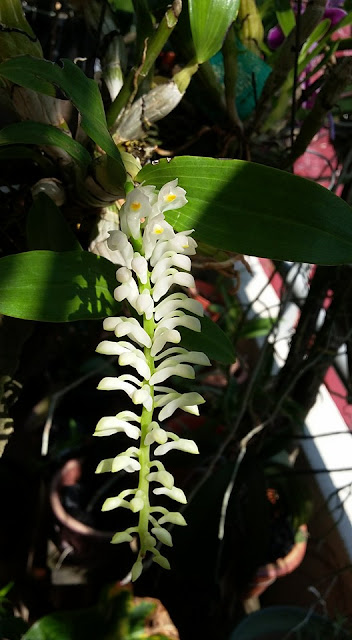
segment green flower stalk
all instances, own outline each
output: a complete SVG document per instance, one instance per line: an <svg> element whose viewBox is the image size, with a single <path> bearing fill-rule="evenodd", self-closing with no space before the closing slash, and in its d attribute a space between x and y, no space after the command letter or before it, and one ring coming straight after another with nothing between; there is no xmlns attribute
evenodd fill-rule
<svg viewBox="0 0 352 640"><path fill-rule="evenodd" d="M177 179L164 185L158 194L154 186L138 186L128 194L120 213L121 229L111 231L107 243L109 254L119 267L116 274L118 285L114 293L116 301L127 300L135 313L130 317L109 317L104 322L104 330L114 332L116 340L103 340L97 347L98 353L118 356L119 365L134 367L138 376L127 374L116 377L104 377L97 387L103 390L123 390L135 405L141 405L141 413L123 411L114 416L103 417L97 424L95 436L103 436L123 432L137 444L113 458L104 460L98 465L97 473L124 471L139 473L138 485L106 500L102 507L104 511L120 507L128 508L139 517L137 525L115 534L112 540L114 544L132 541L134 534L139 537L139 553L132 569L132 580L136 580L142 572L142 563L147 554L151 552L153 561L165 568L170 568L169 561L156 549L158 541L172 547L172 538L164 524L186 525L184 517L177 511L168 511L165 507L151 505L150 492L157 496L164 495L183 505L187 502L184 492L174 484L174 479L159 458L174 448L197 455L198 449L194 441L182 438L161 426L178 408L198 416L198 406L205 401L197 392L180 393L162 383L174 375L190 379L196 377L192 364L210 365L208 357L200 352L190 351L180 346L181 336L178 328L183 326L198 332L201 328L199 317L204 313L201 304L182 292L168 293L174 284L186 287L194 287L194 279L190 273L191 265L190 255L196 254L196 244L189 231L178 233L166 222L164 212L181 207L187 203L184 190L177 185Z"/></svg>

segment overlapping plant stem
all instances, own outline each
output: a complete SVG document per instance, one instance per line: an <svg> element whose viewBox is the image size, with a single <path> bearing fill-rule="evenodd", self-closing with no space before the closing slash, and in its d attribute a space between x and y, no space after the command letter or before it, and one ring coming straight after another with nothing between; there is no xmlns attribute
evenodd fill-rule
<svg viewBox="0 0 352 640"><path fill-rule="evenodd" d="M158 458L174 448L191 453L199 453L196 444L162 428L159 423L167 419L179 408L198 415L198 405L204 402L202 396L195 392L181 393L160 384L174 375L193 380L196 374L191 364L210 365L207 356L201 352L189 351L179 345L181 338L178 328L182 326L200 332L200 317L203 312L201 305L182 292L168 293L173 284L188 288L194 286L189 255L195 254L196 244L191 237L192 230L178 233L165 221L164 212L170 209L180 208L186 204L185 191L177 185L177 179L163 186L159 193L151 186L138 187L130 191L120 212L121 229L110 232L107 243L110 254L120 267L116 274L118 286L113 294L117 301L127 300L131 308L131 315L105 319L104 330L113 331L118 341L103 340L96 349L100 353L118 356L119 365L134 367L140 377L129 374L104 378L99 385L100 390L124 390L135 405L142 405L141 415L128 410L100 419L94 434L98 436L122 432L139 443L113 458L104 460L98 465L97 472L116 471L139 472L138 486L106 500L102 510L124 507L139 515L138 524L116 534L112 539L113 543L130 542L137 533L139 540L139 555L132 569L132 580L137 579L142 571L142 562L149 551L153 560L165 568L169 568L169 561L156 549L158 541L172 547L171 535L163 525L169 523L185 525L185 520L179 512L170 512L165 506L152 506L150 499L150 484L156 482L158 486L152 490L155 495L164 495L184 505L187 501L184 492L174 485L174 479ZM126 336L130 341L120 340ZM157 409L158 421L154 418Z"/></svg>

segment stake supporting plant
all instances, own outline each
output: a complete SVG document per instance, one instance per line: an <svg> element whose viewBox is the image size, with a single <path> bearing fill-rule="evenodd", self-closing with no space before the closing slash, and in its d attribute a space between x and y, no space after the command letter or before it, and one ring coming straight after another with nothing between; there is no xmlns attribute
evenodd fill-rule
<svg viewBox="0 0 352 640"><path fill-rule="evenodd" d="M186 288L194 286L190 256L194 254L197 246L189 230L177 234L164 217L166 211L183 207L187 202L184 189L178 186L177 179L164 185L158 193L154 186L140 186L129 192L120 213L121 229L111 231L107 243L114 261L120 266L116 273L118 285L114 293L115 300L128 302L134 315L108 318L104 321L104 330L114 332L116 340L104 340L96 347L99 353L118 356L119 365L133 367L139 376L124 374L117 377L104 377L97 388L104 390L123 390L136 406L141 405L141 414L128 410L100 419L94 435L103 436L123 432L137 444L115 457L101 461L96 473L125 471L129 473L139 472L138 486L123 491L117 496L108 498L103 505L104 512L119 507L130 509L138 518L137 524L115 534L112 540L115 544L132 541L134 534L139 537L139 553L132 569L132 580L136 580L142 572L143 560L150 552L155 562L168 569L169 563L156 547L158 542L172 547L171 535L165 527L168 523L185 525L186 521L179 512L151 504L151 485L156 484L152 491L155 496L164 495L181 504L188 502L183 490L175 486L172 474L166 470L159 458L174 448L197 455L198 449L194 441L182 438L160 426L178 409L198 415L198 406L205 401L197 392L180 393L162 383L173 375L194 380L194 364L204 366L210 364L208 357L200 352L188 350L179 345L181 338L179 327L186 327L194 331L200 331L201 327L199 318L203 313L202 305L182 292L168 293L173 284Z"/></svg>

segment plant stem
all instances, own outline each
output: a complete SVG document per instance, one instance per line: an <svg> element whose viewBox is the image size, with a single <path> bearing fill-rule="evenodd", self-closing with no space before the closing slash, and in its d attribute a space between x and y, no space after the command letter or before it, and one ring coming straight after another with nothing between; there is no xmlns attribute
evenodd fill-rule
<svg viewBox="0 0 352 640"><path fill-rule="evenodd" d="M149 426L153 419L154 406L150 411L143 407L141 418L141 427L140 450L139 460L141 467L139 477L138 491L142 491L144 504L142 509L139 513L139 520L138 529L140 541L140 556L143 558L150 547L148 542L150 506L149 495L149 484L148 475L150 472L150 446L143 443L148 432ZM144 329L148 334L152 341L155 329L155 323L153 317L149 320L144 317L143 322ZM154 372L154 359L151 355L151 348L144 347L144 354L152 376ZM148 272L148 279L146 285L140 284L140 292L147 290L151 291L150 276ZM154 405L154 394L153 387L151 387L151 395Z"/></svg>
<svg viewBox="0 0 352 640"><path fill-rule="evenodd" d="M172 6L168 8L164 16L157 29L148 41L146 41L147 45L143 61L139 68L132 68L125 81L121 90L111 105L107 113L107 123L109 128L115 130L117 125L117 120L122 111L133 98L142 82L149 72L157 57L160 53L177 23L180 12L181 12L182 4L180 0L174 0Z"/></svg>

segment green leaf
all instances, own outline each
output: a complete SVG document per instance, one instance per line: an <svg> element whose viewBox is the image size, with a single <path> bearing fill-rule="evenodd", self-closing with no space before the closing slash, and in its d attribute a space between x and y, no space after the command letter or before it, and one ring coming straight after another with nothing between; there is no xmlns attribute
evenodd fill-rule
<svg viewBox="0 0 352 640"><path fill-rule="evenodd" d="M296 22L294 11L292 10L291 5L289 0L275 0L275 7L277 19L280 26L286 38L295 26Z"/></svg>
<svg viewBox="0 0 352 640"><path fill-rule="evenodd" d="M92 160L90 155L84 147L61 130L53 126L47 124L28 121L23 121L7 126L0 131L0 146L18 144L30 144L56 146L64 149L85 171Z"/></svg>
<svg viewBox="0 0 352 640"><path fill-rule="evenodd" d="M113 291L116 286L116 266L104 258L85 251L58 252L44 251L31 251L5 257L0 260L0 313L18 318L50 322L61 322L101 318L118 313L119 306L113 298Z"/></svg>
<svg viewBox="0 0 352 640"><path fill-rule="evenodd" d="M267 335L272 328L276 321L276 319L255 317L247 322L240 330L238 333L238 337L247 338L255 338Z"/></svg>
<svg viewBox="0 0 352 640"><path fill-rule="evenodd" d="M56 85L67 95L81 114L81 126L90 138L105 151L107 155L113 159L115 166L116 180L117 184L124 185L126 174L118 149L108 131L104 109L99 89L95 81L87 78L83 72L71 61L65 58L62 62L62 67L49 61L28 56L19 56L0 63L0 75L21 86L45 93L41 85L43 81Z"/></svg>
<svg viewBox="0 0 352 640"><path fill-rule="evenodd" d="M64 217L61 211L51 199L44 193L39 193L28 213L26 230L28 249L33 250L68 251L80 250L82 249L76 237Z"/></svg>
<svg viewBox="0 0 352 640"><path fill-rule="evenodd" d="M184 156L169 161L161 160L158 165L146 165L137 176L138 180L160 187L169 181L178 178L180 184L187 192L188 204L179 211L167 211L166 218L179 231L195 228L195 238L212 246L230 251L274 259L323 264L340 264L352 262L352 208L342 200L323 187L313 182L273 168L245 161Z"/></svg>
<svg viewBox="0 0 352 640"><path fill-rule="evenodd" d="M232 344L228 337L217 324L212 321L209 317L205 316L201 319L201 332L196 332L186 328L180 328L182 346L190 350L201 351L205 353L210 359L225 364L230 364L234 362L236 357Z"/></svg>
<svg viewBox="0 0 352 640"><path fill-rule="evenodd" d="M239 5L239 0L188 0L190 23L192 34L193 42L196 52L196 62L202 63L208 60L220 50L228 29L237 16Z"/></svg>

